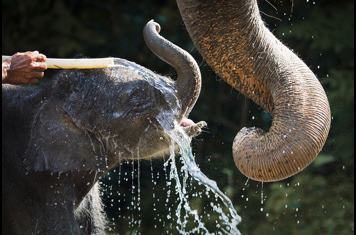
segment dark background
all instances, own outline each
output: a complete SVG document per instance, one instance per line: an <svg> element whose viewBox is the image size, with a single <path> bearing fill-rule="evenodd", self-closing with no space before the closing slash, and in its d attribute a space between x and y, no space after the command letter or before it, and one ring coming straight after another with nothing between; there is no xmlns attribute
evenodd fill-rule
<svg viewBox="0 0 356 235"><path fill-rule="evenodd" d="M200 97L190 116L195 121L205 120L209 127L193 141L192 146L200 169L210 178L216 181L220 189L229 196L242 219L238 227L243 234L351 234L354 230L354 42L354 4L353 0L295 1L259 1L262 17L271 31L298 54L319 78L328 96L332 112L332 124L329 137L322 151L313 163L302 172L281 182L263 184L249 180L238 171L234 164L231 151L232 142L237 132L243 127L257 126L268 129L271 121L270 115L217 77L195 49L182 21L174 0L147 1L141 0L120 1L64 0L2 0L2 55L11 55L17 52L38 50L49 58L73 58L81 55L96 58L112 56L133 61L159 73L174 76L175 71L151 53L145 44L142 35L143 26L152 18L162 26L161 35L191 53L201 67L203 85ZM159 160L123 163L102 180L103 196L108 217L112 223L111 233L130 234L171 234L177 234L175 217L176 199L174 193L167 194L168 190L175 191L166 185L167 172L163 166L164 160ZM213 198L190 196L190 206L197 210L211 232L218 231L215 221L217 215L212 212L207 216L208 204ZM188 195L193 195L205 189L189 179ZM45 80L53 76L53 69L45 72ZM187 228L195 225L188 223Z"/></svg>

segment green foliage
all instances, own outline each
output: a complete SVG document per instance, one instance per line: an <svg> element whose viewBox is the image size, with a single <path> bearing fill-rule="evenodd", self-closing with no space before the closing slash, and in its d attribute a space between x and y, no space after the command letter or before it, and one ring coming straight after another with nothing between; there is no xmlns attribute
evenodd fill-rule
<svg viewBox="0 0 356 235"><path fill-rule="evenodd" d="M347 218L353 217L352 209L354 205L353 200L349 193L354 187L352 181L345 177L340 177L339 179L343 178L343 184L335 186L332 190L329 189L333 182L327 179L323 176L314 176L310 172L306 172L306 176L300 174L295 176L287 186L280 183L272 183L269 188L271 191L268 200L266 200L265 210L269 215L266 221L272 224L278 219L278 223L293 225L286 228L282 226L275 227L276 234L283 234L285 231L288 234L350 234L353 229L353 222ZM259 227L260 235L264 231Z"/></svg>
<svg viewBox="0 0 356 235"><path fill-rule="evenodd" d="M335 157L331 155L319 154L317 158L312 162L313 166L318 167L323 166L323 165L335 162Z"/></svg>
<svg viewBox="0 0 356 235"><path fill-rule="evenodd" d="M351 234L354 230L354 60L354 4L352 0L338 1L334 0L318 1L293 1L293 8L290 0L271 2L277 11L265 1L258 1L264 20L273 33L297 53L316 74L324 87L330 103L332 113L332 124L328 140L319 157L302 172L281 182L261 184L247 179L236 169L232 157L231 148L234 137L241 128L247 126L258 126L268 130L272 119L269 115L218 78L195 49L186 31L174 0L149 1L141 0L74 1L68 0L31 1L19 0L2 0L2 53L10 55L19 51L38 50L50 57L69 58L82 55L90 57L100 57L113 56L128 59L160 73L175 77L175 71L151 53L144 43L142 35L142 30L146 22L153 19L161 24L162 35L190 52L200 65L203 78L202 92L196 106L190 116L194 121L205 120L209 127L194 141L193 146L198 165L207 176L216 181L218 185L231 199L242 219L242 223L238 227L243 234ZM122 164L120 170L113 171L101 181L105 182L103 195L108 217L116 224L110 233L131 234L177 234L175 217L167 218L167 192L174 189L166 186L162 159L151 163L144 162L140 164L140 178L137 180L137 168L129 164ZM191 187L190 206L202 213L207 210L212 199L205 196L201 198L197 196L203 188ZM214 229L217 215L211 212L209 219L206 214L202 214L208 227ZM172 193L168 200L169 205L176 203L176 198ZM138 180L140 184L140 201L136 200L138 196L137 188ZM54 71L47 70L44 80L48 79Z"/></svg>

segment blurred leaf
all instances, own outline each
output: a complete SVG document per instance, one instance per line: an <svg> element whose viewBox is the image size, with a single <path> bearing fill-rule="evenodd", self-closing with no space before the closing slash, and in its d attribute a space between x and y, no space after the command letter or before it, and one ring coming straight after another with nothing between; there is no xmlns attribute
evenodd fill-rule
<svg viewBox="0 0 356 235"><path fill-rule="evenodd" d="M335 160L334 156L329 155L319 154L315 160L314 160L312 164L313 164L313 166L317 167L330 163L334 162Z"/></svg>

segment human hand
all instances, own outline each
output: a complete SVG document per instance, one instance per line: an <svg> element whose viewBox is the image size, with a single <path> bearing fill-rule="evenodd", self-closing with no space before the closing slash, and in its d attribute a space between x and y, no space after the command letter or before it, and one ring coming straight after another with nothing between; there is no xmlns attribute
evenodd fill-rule
<svg viewBox="0 0 356 235"><path fill-rule="evenodd" d="M34 84L38 82L38 78L45 76L43 71L47 69L46 60L46 55L41 54L37 51L31 52L29 51L24 53L17 53L12 56L4 61L3 60L2 67L2 83L7 83L17 85L30 84L28 83Z"/></svg>

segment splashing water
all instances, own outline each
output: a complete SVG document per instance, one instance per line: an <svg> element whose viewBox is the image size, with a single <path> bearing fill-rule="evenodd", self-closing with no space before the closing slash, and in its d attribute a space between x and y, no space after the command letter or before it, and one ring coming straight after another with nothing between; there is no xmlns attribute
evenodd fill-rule
<svg viewBox="0 0 356 235"><path fill-rule="evenodd" d="M204 234L211 234L200 219L197 210L192 210L186 196L187 193L186 188L189 175L199 182L206 186L207 191L212 191L215 195L219 197L226 207L229 209L231 220L229 222L229 216L225 214L220 206L211 202L214 211L220 214L220 218L226 226L226 229L220 228L225 234L240 234L239 230L236 227L241 220L241 219L234 208L232 203L226 195L220 191L215 181L211 180L203 174L196 164L190 145L191 141L191 138L187 136L182 127L175 124L175 128L170 130L165 129L165 132L171 137L170 156L168 160L164 163L165 167L170 163L171 169L169 176L170 180L175 180L176 184L175 189L180 201L176 210L177 221L180 227L176 227L181 234L189 234L201 231L204 231ZM175 144L178 144L180 150L181 160L183 164L181 171L183 175L183 180L181 184L175 160ZM199 225L189 231L184 231L187 223L187 219L189 215L193 216L195 221ZM183 207L185 211L185 215L183 221L181 217L181 210Z"/></svg>
<svg viewBox="0 0 356 235"><path fill-rule="evenodd" d="M126 61L118 60L114 62L120 66L129 67L165 95L165 99L170 105L170 109L160 113L156 118L169 137L171 142L170 149L170 156L164 164L164 169L168 177L166 184L167 192L166 204L167 210L166 219L172 219L173 223L169 226L169 224L163 224L168 234L169 229L177 231L181 234L234 234L241 235L237 227L241 220L229 198L219 190L215 181L211 180L203 174L196 164L190 145L191 139L184 131L184 129L176 122L172 124L172 120L176 120L181 112L180 102L175 93L174 87L162 85L163 83L158 75L152 73L148 73L146 69L134 64L128 63ZM209 199L209 193L215 194L215 203L212 199L209 204L214 213L219 215L215 222L217 227L214 230L208 229L204 222L203 216L199 214L199 211L191 208L189 198L191 192L189 186L188 182L191 178L205 186L205 194ZM172 203L177 206L174 213L168 205L168 201L173 200L169 189L171 184L173 185L171 181L175 181L175 193L178 198L177 202ZM181 168L179 173L178 169L175 154L176 145L178 145L181 157L180 156ZM132 214L129 229L134 229L134 217ZM220 206L218 198L228 209L228 213L224 212L225 207ZM138 185L137 199L140 201L140 185ZM158 204L159 196L154 193L153 197ZM153 219L159 222L162 221L158 214ZM134 166L131 173L132 181L134 180ZM153 205L153 211L157 210L155 202ZM138 201L138 208L141 209L141 205ZM133 196L132 200L136 201L136 196ZM201 210L205 212L206 208L204 206ZM140 220L138 226L141 226L141 217ZM197 193L202 197L202 192ZM138 209L135 206L130 209ZM139 173L140 164L137 168ZM153 172L151 178L154 180ZM152 161L151 163L151 173L152 171ZM171 170L166 170L169 166ZM138 172L138 182L140 177ZM132 190L134 190L134 185L132 185ZM210 213L205 216L210 217Z"/></svg>

